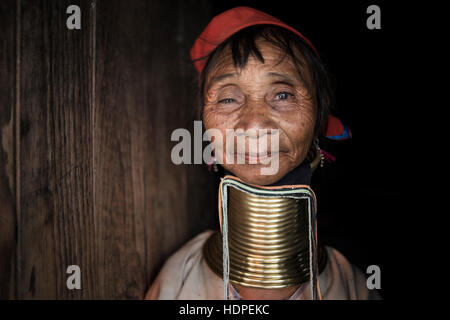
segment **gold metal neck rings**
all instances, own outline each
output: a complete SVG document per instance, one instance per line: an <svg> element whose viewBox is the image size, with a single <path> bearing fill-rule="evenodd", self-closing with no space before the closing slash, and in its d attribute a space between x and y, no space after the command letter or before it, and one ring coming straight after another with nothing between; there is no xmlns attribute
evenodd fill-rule
<svg viewBox="0 0 450 320"><path fill-rule="evenodd" d="M308 213L308 202L304 199L298 199L280 196L272 197L251 194L233 187L228 187L228 237L230 269L229 274L230 282L248 287L263 288L281 288L298 285L309 280L310 274L310 251ZM223 269L222 240L221 232L217 232L208 239L203 248L204 257L212 270L221 277ZM325 268L327 258L325 250L319 246L318 251L318 266L319 272Z"/></svg>

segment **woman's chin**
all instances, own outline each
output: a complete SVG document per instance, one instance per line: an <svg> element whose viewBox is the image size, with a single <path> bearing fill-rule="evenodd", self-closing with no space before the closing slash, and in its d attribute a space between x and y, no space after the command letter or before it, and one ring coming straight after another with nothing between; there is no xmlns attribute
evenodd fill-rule
<svg viewBox="0 0 450 320"><path fill-rule="evenodd" d="M264 185L269 185L274 183L280 180L288 171L281 168L272 174L264 174L263 175L264 171L271 171L267 166L261 165L234 165L230 166L224 166L226 169L239 178L244 182L249 184ZM265 168L266 170L261 170Z"/></svg>

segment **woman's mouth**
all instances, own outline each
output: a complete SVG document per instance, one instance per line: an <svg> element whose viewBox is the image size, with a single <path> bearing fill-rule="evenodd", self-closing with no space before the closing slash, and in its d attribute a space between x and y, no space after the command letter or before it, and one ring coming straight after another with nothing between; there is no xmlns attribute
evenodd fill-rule
<svg viewBox="0 0 450 320"><path fill-rule="evenodd" d="M278 152L274 153L268 152L266 153L238 153L237 156L237 163L240 164L269 164L276 156L277 158L279 154Z"/></svg>

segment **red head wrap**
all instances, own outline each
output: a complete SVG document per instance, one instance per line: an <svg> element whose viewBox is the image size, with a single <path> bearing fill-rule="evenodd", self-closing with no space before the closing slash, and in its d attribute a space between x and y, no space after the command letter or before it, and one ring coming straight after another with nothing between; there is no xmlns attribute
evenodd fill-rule
<svg viewBox="0 0 450 320"><path fill-rule="evenodd" d="M202 59L212 52L213 52L215 48L232 35L243 29L251 26L264 24L280 26L293 32L303 39L313 49L318 57L317 51L310 41L299 32L276 18L267 14L252 8L246 7L236 7L220 14L214 17L198 38L196 40L191 50L190 54L198 73L201 73L206 63L206 59Z"/></svg>

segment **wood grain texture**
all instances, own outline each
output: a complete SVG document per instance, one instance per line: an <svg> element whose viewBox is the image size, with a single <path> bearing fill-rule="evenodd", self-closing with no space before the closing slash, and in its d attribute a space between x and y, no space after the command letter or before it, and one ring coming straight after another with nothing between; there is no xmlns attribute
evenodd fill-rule
<svg viewBox="0 0 450 320"><path fill-rule="evenodd" d="M66 26L66 9L73 1L30 1L20 0L20 80L18 91L20 95L20 150L19 154L20 196L20 210L17 214L18 228L18 243L17 290L19 299L61 299L90 297L91 290L66 290L66 268L75 263L83 269L94 261L94 236L92 191L92 140L90 90L92 70L90 55L90 9L88 1L77 1L83 13L82 30L68 30ZM89 288L93 281L88 274L82 278L83 288Z"/></svg>
<svg viewBox="0 0 450 320"><path fill-rule="evenodd" d="M15 106L15 70L16 65L15 61L16 27L16 2L12 0L0 1L0 119L0 299L4 299L15 296L15 229L16 223L15 206L16 202L15 163Z"/></svg>
<svg viewBox="0 0 450 320"><path fill-rule="evenodd" d="M195 71L189 59L189 49L210 18L211 9L208 1L173 1L33 0L8 0L0 4L0 11L7 19L0 21L3 36L0 40L0 222L0 297L26 299L141 299L165 260L184 243L204 229L217 227L217 192L214 178L200 165L177 166L171 163L170 152L175 143L170 141L171 132L178 127L192 129L194 109L197 103ZM67 7L73 3L81 7L82 30L67 30ZM81 267L81 290L68 290L66 268L73 264Z"/></svg>
<svg viewBox="0 0 450 320"><path fill-rule="evenodd" d="M97 2L96 87L94 138L95 205L96 243L104 243L98 253L104 273L99 274L99 282L103 284L101 295L110 298L142 298L157 270L168 256L187 240L205 227L205 223L213 221L214 213L210 211L206 215L205 208L215 208L215 204L208 207L205 197L216 193L215 189L205 188L201 181L207 182L200 172L196 170L197 190L192 177L195 168L172 165L170 154L172 145L170 138L174 129L190 125L189 118L196 99L193 89L194 70L189 61L189 49L201 29L198 23L198 8L191 3L181 1L168 3L142 0L129 3L121 1ZM204 204L205 209L193 212L191 208L196 203ZM198 27L194 30L184 28L192 23Z"/></svg>

